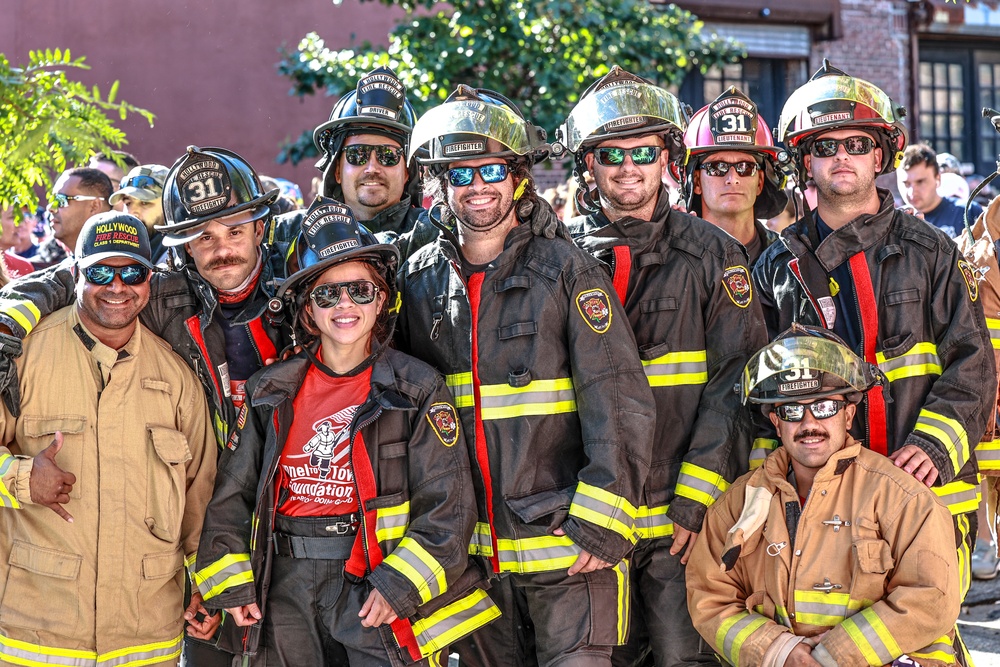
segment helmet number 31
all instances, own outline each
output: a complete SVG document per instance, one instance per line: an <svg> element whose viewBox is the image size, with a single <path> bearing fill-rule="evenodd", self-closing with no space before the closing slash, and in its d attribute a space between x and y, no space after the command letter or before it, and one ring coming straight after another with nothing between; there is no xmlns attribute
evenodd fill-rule
<svg viewBox="0 0 1000 667"><path fill-rule="evenodd" d="M727 114L722 117L719 126L722 132L726 133L743 132L748 132L747 122L748 116L741 114Z"/></svg>

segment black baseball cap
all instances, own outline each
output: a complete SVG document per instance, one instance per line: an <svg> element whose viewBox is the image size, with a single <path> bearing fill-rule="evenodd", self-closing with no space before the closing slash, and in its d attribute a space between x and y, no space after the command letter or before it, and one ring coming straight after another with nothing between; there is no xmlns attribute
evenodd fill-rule
<svg viewBox="0 0 1000 667"><path fill-rule="evenodd" d="M117 257L128 257L152 270L151 251L148 235L145 225L135 216L116 211L110 211L94 215L85 222L78 237L75 253L76 265L83 269L108 258Z"/></svg>

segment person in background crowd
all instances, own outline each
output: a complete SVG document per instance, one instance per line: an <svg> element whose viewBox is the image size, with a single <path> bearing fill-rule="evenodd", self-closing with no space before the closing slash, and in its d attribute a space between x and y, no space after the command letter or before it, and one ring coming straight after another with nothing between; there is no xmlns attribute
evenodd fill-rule
<svg viewBox="0 0 1000 667"><path fill-rule="evenodd" d="M127 152L117 151L112 151L113 157L100 152L91 157L87 167L99 170L107 175L112 184L117 184L121 182L126 173L141 165L133 154ZM123 166L119 165L114 158L119 159Z"/></svg>
<svg viewBox="0 0 1000 667"><path fill-rule="evenodd" d="M676 604L685 597L685 567L706 510L734 479L748 469L753 435L749 412L741 407L733 389L749 356L766 342L763 319L751 287L746 252L739 242L714 224L673 209L661 175L666 164L685 155L685 115L674 95L614 65L610 72L589 87L560 130L574 154L577 178L583 186L585 172L592 175L597 186L578 200L588 213L569 222L576 243L610 269L617 299L624 307L656 406L652 462L635 518L639 541L631 557L632 594L637 597L636 618L643 620L657 667L715 663L714 656L706 652L683 607ZM642 652L647 639L634 629L628 647L615 649L615 664L628 664ZM750 124L745 104L734 104L735 121ZM715 155L698 154L696 161L715 159ZM705 147L711 139L700 138L697 145Z"/></svg>
<svg viewBox="0 0 1000 667"><path fill-rule="evenodd" d="M54 183L47 207L53 234L52 238L40 245L36 256L32 261L36 268L44 268L57 263L72 253L79 233L85 221L97 213L111 210L108 201L113 189L112 183L103 172L92 168L75 168L63 172Z"/></svg>
<svg viewBox="0 0 1000 667"><path fill-rule="evenodd" d="M896 170L899 189L905 203L917 210L926 222L942 230L951 238L956 238L964 228L965 207L959 205L952 200L941 196L938 191L942 183L936 154L927 144L915 144L906 148L903 154L902 162ZM983 209L974 202L969 207L969 220L970 226L982 213Z"/></svg>
<svg viewBox="0 0 1000 667"><path fill-rule="evenodd" d="M924 667L964 664L954 630L960 607L956 554L949 512L924 485L849 435L859 400L873 385L886 382L878 368L858 358L826 330L795 326L759 352L748 364L740 390L745 401L759 404L777 430L783 446L767 457L762 467L736 481L709 510L688 569L688 605L698 631L730 665L759 667L915 664L894 661L905 655Z"/></svg>
<svg viewBox="0 0 1000 667"><path fill-rule="evenodd" d="M26 215L20 220L16 220L14 208L0 209L0 251L6 274L8 279L23 276L35 270L33 265L28 261L14 252L19 239L30 238L30 231L31 219Z"/></svg>
<svg viewBox="0 0 1000 667"><path fill-rule="evenodd" d="M0 416L4 447L0 447L0 526L0 662L7 664L109 664L177 665L182 646L184 565L193 561L216 470L215 448L203 392L193 373L168 345L139 323L137 318L149 299L150 249L144 225L132 216L109 211L91 217L81 228L74 254L76 302L48 316L26 337L18 364L20 401L7 405ZM218 616L190 622L189 632L205 637L216 631ZM191 606L199 607L200 595L196 589Z"/></svg>
<svg viewBox="0 0 1000 667"><path fill-rule="evenodd" d="M163 245L163 235L154 228L164 224L163 201L162 202L163 188L169 169L163 165L149 164L133 168L120 182L119 188L109 198L109 203L116 209L120 203L122 210L142 220L146 227L150 240L154 264L166 264L167 252Z"/></svg>

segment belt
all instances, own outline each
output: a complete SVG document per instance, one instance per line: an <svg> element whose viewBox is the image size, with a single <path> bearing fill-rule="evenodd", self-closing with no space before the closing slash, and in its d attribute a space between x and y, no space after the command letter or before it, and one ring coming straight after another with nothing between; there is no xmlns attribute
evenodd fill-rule
<svg viewBox="0 0 1000 667"><path fill-rule="evenodd" d="M324 537L311 537L297 536L275 533L273 537L276 556L306 559L329 560L346 560L350 558L356 537L356 528L353 534Z"/></svg>

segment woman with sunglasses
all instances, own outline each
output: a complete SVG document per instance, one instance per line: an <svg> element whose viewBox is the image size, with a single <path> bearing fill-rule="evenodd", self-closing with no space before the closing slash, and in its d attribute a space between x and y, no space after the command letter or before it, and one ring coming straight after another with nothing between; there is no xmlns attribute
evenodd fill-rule
<svg viewBox="0 0 1000 667"><path fill-rule="evenodd" d="M357 223L351 210L336 200L318 198L306 214L294 257L298 267L278 292L293 320L294 339L303 347L299 355L261 370L248 383L247 400L220 464L220 474L203 533L195 578L209 608L225 608L239 628L238 651L256 656L254 664L279 665L348 664L354 666L405 664L426 660L444 646L500 615L477 583L483 577L466 556L476 517L468 455L453 402L441 376L427 365L385 346L391 334L398 250L380 242Z"/></svg>

